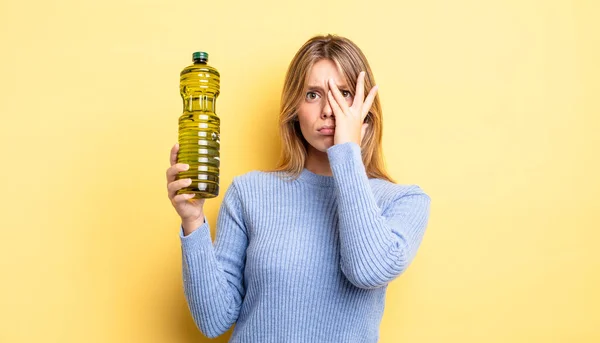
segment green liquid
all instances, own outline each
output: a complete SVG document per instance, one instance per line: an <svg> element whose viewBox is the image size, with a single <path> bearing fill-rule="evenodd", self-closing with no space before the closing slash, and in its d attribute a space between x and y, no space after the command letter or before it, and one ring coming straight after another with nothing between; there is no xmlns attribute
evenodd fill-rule
<svg viewBox="0 0 600 343"><path fill-rule="evenodd" d="M183 112L179 119L179 142L178 163L185 163L191 167L187 170L178 174L177 179L189 178L193 179L191 185L178 191L176 194L195 193L197 198L212 198L218 196L219 192L220 142L220 120L216 113L216 100L220 91L220 75L216 69L207 65L205 61L195 60L194 64L187 67L180 73L180 91L183 101Z"/></svg>

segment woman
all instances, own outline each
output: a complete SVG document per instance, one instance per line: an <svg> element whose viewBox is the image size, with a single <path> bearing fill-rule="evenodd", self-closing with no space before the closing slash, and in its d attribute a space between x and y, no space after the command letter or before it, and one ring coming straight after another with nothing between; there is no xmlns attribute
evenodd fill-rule
<svg viewBox="0 0 600 343"><path fill-rule="evenodd" d="M171 150L171 166L167 171L169 197L182 220L180 231L185 295L194 320L207 337L218 337L236 323L230 342L377 342L384 306L386 286L407 269L420 245L428 221L430 198L417 185L395 185L384 170L381 153L382 117L374 79L366 58L355 44L343 37L329 35L314 37L304 44L292 60L285 79L280 116L280 126L283 150L280 165L272 172L255 171L236 177L226 192L218 215L216 240L213 247L208 226L203 214L203 200L187 195L176 195L176 191L189 185L190 180L175 180L177 173L188 168L177 162L178 145Z"/></svg>

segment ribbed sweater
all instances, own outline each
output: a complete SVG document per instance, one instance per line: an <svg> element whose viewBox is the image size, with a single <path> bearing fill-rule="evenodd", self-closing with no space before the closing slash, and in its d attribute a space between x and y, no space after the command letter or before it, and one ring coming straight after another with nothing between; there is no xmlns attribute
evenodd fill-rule
<svg viewBox="0 0 600 343"><path fill-rule="evenodd" d="M430 198L418 185L401 185L378 179L369 179L361 159L360 147L353 142L331 146L327 152L333 176L323 176L304 169L297 180L285 178L283 173L254 171L235 177L224 195L217 219L215 243L211 239L209 225L206 221L186 237L180 227L184 292L193 319L203 334L212 338L222 334L235 324L230 342L252 343L275 342L303 343L318 342L377 342L384 308L387 285L405 271L414 258L423 238L429 216Z"/></svg>

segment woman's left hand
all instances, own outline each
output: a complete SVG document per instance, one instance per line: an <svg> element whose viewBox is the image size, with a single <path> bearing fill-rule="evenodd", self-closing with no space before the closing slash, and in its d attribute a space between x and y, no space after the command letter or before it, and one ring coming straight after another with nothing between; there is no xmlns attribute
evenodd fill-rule
<svg viewBox="0 0 600 343"><path fill-rule="evenodd" d="M346 100L337 87L333 79L329 80L328 100L335 116L335 124L334 145L341 144L348 142L354 142L360 146L366 129L368 124L363 122L369 112L378 90L378 86L373 87L366 98L364 96L364 84L365 72L361 72L358 77L356 88L356 94L350 107L347 104Z"/></svg>

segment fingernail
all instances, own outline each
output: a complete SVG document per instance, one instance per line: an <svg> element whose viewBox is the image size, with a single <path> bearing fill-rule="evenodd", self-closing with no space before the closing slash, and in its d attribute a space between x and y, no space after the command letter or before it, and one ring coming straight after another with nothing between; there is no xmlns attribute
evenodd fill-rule
<svg viewBox="0 0 600 343"><path fill-rule="evenodd" d="M183 167L184 170L188 170L189 169L189 165L187 164L186 163Z"/></svg>
<svg viewBox="0 0 600 343"><path fill-rule="evenodd" d="M192 183L192 179L190 178L188 178L186 183L191 184Z"/></svg>

